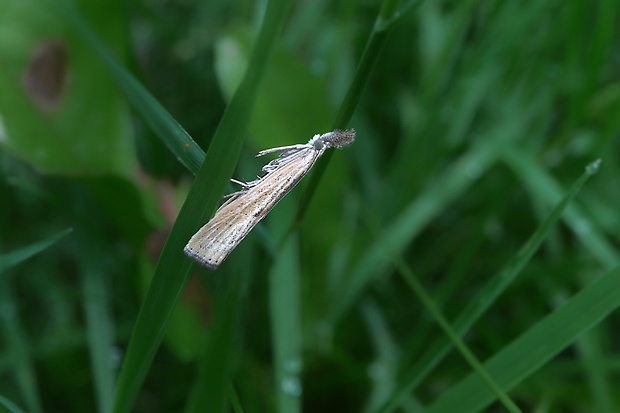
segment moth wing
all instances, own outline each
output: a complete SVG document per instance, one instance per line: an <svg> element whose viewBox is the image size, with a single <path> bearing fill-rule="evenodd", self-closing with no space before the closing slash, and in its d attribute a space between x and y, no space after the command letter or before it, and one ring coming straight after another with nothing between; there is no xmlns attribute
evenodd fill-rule
<svg viewBox="0 0 620 413"><path fill-rule="evenodd" d="M247 202L247 194L228 201L217 211L216 215L195 234L189 241L184 250L185 253L206 267L211 270L215 270L238 244L254 225L247 218L248 213L253 209L251 204Z"/></svg>
<svg viewBox="0 0 620 413"><path fill-rule="evenodd" d="M304 148L302 153L294 161L289 162L260 179L257 184L220 207L213 218L198 231L189 241L184 250L186 254L211 270L215 270L244 238L301 179L313 166L320 153L312 148Z"/></svg>

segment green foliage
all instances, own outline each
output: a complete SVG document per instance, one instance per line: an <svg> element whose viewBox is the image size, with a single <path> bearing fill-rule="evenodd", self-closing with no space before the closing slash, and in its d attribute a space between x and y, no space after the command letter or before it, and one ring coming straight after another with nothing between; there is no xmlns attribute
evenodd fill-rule
<svg viewBox="0 0 620 413"><path fill-rule="evenodd" d="M552 0L489 2L474 0L353 2L228 1L130 2L124 10L120 2L45 0L0 0L0 411L127 412L267 412L334 411L367 413L513 411L618 412L617 332L620 279L618 270L620 89L617 77L618 5L611 0L586 3ZM230 177L251 181L265 160L252 157L259 149L305 142L314 134L354 126L358 139L350 148L329 152L213 274L197 266L181 252L188 239L215 212Z"/></svg>
<svg viewBox="0 0 620 413"><path fill-rule="evenodd" d="M2 51L2 70L0 74L0 109L2 116L0 124L0 139L5 147L40 170L58 174L79 175L104 174L129 174L136 161L131 139L130 120L125 103L113 86L108 73L100 69L101 62L78 34L70 30L65 23L36 0L14 1L4 0L1 5L0 44ZM118 55L124 55L127 45L124 40L126 28L117 18L121 9L119 1L111 1L104 7L96 2L84 2L83 13L98 17L96 27L108 41L108 45ZM85 103L94 99L107 103L94 110Z"/></svg>

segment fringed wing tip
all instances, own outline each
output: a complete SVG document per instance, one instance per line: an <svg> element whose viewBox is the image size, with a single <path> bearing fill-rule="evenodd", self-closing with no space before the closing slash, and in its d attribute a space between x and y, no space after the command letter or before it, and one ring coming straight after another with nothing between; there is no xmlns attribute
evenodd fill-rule
<svg viewBox="0 0 620 413"><path fill-rule="evenodd" d="M219 263L215 263L208 259L205 259L204 256L199 254L192 249L188 245L184 249L184 253L198 263L206 268L211 271L215 271L219 267Z"/></svg>

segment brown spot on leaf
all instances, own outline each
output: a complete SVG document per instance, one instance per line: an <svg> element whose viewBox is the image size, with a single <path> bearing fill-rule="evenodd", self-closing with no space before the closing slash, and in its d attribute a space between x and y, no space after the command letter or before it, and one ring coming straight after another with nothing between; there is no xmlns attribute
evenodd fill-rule
<svg viewBox="0 0 620 413"><path fill-rule="evenodd" d="M48 112L54 112L58 107L66 86L68 67L68 53L64 42L57 40L51 40L40 43L34 48L26 69L22 78L22 83L28 97L41 111Z"/></svg>

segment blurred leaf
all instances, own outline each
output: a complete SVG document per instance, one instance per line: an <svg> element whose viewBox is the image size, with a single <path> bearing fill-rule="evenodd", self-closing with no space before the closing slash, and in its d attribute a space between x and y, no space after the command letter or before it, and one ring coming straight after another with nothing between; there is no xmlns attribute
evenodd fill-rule
<svg viewBox="0 0 620 413"><path fill-rule="evenodd" d="M562 190L558 182L532 159L517 148L510 147L502 151L502 155L507 164L512 168L530 191L534 194L532 198L543 200L548 204L552 204L560 199ZM590 250L605 267L610 268L614 267L620 255L616 248L602 235L602 229L593 227L579 206L573 205L568 208L565 220L576 236L580 238L584 247Z"/></svg>
<svg viewBox="0 0 620 413"><path fill-rule="evenodd" d="M3 68L0 75L0 142L38 169L54 173L78 175L108 173L127 175L135 163L128 112L125 104L89 47L60 20L37 0L5 0L0 18L0 61ZM97 2L79 2L85 14L97 16L97 25L117 55L123 56L125 47L121 21L116 18L121 8L121 1L106 2L105 7Z"/></svg>
<svg viewBox="0 0 620 413"><path fill-rule="evenodd" d="M295 204L295 199L290 196L281 201L281 212L277 219L269 219L269 226L273 237L277 240L284 242L275 257L272 267L269 272L269 302L271 325L272 349L274 361L274 370L275 396L278 407L277 411L281 413L293 413L301 411L301 397L303 390L303 384L301 380L303 368L303 344L301 310L301 274L299 254L299 242L296 234L284 237L294 217L294 208L289 206Z"/></svg>
<svg viewBox="0 0 620 413"><path fill-rule="evenodd" d="M211 305L211 299L205 291L199 277L191 275L179 301L171 316L165 339L166 343L179 359L188 362L195 361L204 351L205 346L208 341L208 331L204 328L208 324L212 312ZM140 294L144 300L153 276L154 266L150 260L144 260L140 270Z"/></svg>
<svg viewBox="0 0 620 413"><path fill-rule="evenodd" d="M21 248L21 249L0 255L0 273L4 272L7 269L16 265L45 250L73 231L70 228L53 235L43 240L29 246Z"/></svg>
<svg viewBox="0 0 620 413"><path fill-rule="evenodd" d="M148 193L148 188L138 186L127 178L114 175L104 175L85 179L86 187L93 195L97 203L113 221L126 239L135 245L142 245L145 239L151 232L156 222L150 222L149 218L154 219L154 213L148 210L155 207L148 204L146 197Z"/></svg>
<svg viewBox="0 0 620 413"><path fill-rule="evenodd" d="M620 268L616 268L601 277L583 289L559 308L539 322L529 330L487 361L484 366L504 389L509 390L522 381L592 328L620 306ZM473 373L445 393L425 411L429 413L450 412L458 411L464 413L479 411L495 399L488 388L480 385L480 378Z"/></svg>
<svg viewBox="0 0 620 413"><path fill-rule="evenodd" d="M139 112L145 121L178 159L190 172L195 174L204 160L204 152L181 126L149 92L146 88L139 83L117 60L116 56L112 53L98 36L97 32L91 27L89 22L63 0L37 0L52 5L66 20L72 27L77 35L85 40L89 46L93 49L109 71L117 85L131 104L133 109Z"/></svg>
<svg viewBox="0 0 620 413"><path fill-rule="evenodd" d="M80 258L82 280L83 305L86 322L86 330L90 353L90 359L96 393L97 409L98 413L106 413L111 410L114 394L116 366L112 359L114 340L114 330L115 326L112 320L111 302L109 298L109 286L106 281L106 274L100 265L93 265L97 258L97 252L93 253L92 248L85 248L84 253Z"/></svg>
<svg viewBox="0 0 620 413"><path fill-rule="evenodd" d="M280 45L276 48L270 67L258 92L256 108L252 116L248 135L256 148L263 149L307 142L314 134L328 132L334 111L327 99L327 92L321 79L311 73L308 68L287 49ZM239 28L220 38L216 46L216 68L219 80L226 96L230 98L238 86L246 67L253 37L247 29ZM303 98L291 100L290 96L298 96Z"/></svg>
<svg viewBox="0 0 620 413"><path fill-rule="evenodd" d="M5 277L0 277L0 301L2 305L0 313L0 331L4 346L4 351L8 359L9 371L30 413L43 413L40 390L35 367L35 362L28 337L18 311L18 302L12 280Z"/></svg>
<svg viewBox="0 0 620 413"><path fill-rule="evenodd" d="M12 413L24 413L24 410L21 409L16 405L6 398L0 395L0 404L3 405L7 412Z"/></svg>
<svg viewBox="0 0 620 413"><path fill-rule="evenodd" d="M562 215L590 177L599 171L600 161L595 161L587 166L585 171L581 176L564 195L546 219L521 248L504 266L478 293L475 300L470 301L467 307L461 310L459 315L453 323L455 329L459 335L464 335L496 301L515 280L532 258L560 219ZM380 411L385 412L392 411L402 399L419 385L427 376L445 357L453 345L448 339L443 337L429 347L418 359L414 366L408 369L407 375L403 382L388 399Z"/></svg>
<svg viewBox="0 0 620 413"><path fill-rule="evenodd" d="M375 240L367 247L367 251L361 255L360 261L354 266L349 283L341 294L341 298L336 304L330 317L334 321L342 317L355 301L369 282L375 277L382 273L383 269L390 263L390 256L385 254L385 247L386 241L396 253L402 251L405 247L422 229L436 215L451 202L455 200L471 186L483 171L487 170L495 162L496 150L490 145L479 145L453 162L451 167L438 176L436 182L428 185L428 190L413 199L401 214L394 218L387 226L381 237Z"/></svg>

